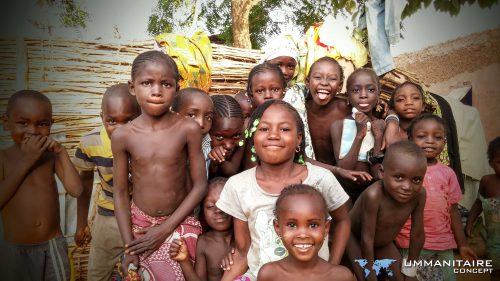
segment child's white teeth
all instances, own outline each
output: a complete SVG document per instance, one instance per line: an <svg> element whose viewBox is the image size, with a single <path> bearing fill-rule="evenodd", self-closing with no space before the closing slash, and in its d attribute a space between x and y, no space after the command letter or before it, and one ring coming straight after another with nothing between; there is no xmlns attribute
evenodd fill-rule
<svg viewBox="0 0 500 281"><path fill-rule="evenodd" d="M313 245L309 244L295 244L295 247L304 249L307 248L311 247Z"/></svg>

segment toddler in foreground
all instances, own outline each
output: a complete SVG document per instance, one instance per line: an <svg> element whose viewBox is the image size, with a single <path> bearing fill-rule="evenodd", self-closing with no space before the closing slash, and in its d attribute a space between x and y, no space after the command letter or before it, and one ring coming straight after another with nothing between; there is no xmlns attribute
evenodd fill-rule
<svg viewBox="0 0 500 281"><path fill-rule="evenodd" d="M320 192L311 186L299 184L286 187L280 194L276 202L274 228L288 252L288 256L278 261L268 263L262 266L257 277L257 281L289 281L293 280L328 281L332 280L341 281L355 281L354 275L346 268L339 265L333 265L318 256L319 250L326 241L330 226L330 222L325 200Z"/></svg>

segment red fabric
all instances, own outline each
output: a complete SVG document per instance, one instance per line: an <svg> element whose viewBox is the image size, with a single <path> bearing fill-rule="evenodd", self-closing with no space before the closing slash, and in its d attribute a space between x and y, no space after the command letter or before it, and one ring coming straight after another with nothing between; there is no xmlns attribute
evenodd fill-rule
<svg viewBox="0 0 500 281"><path fill-rule="evenodd" d="M170 259L169 252L170 245L173 240L182 238L186 244L191 258L194 263L195 257L197 240L202 231L200 223L193 216L188 216L181 224L164 242L159 249L147 257L140 255L139 272L143 281L183 281L185 280L179 263ZM146 214L142 211L132 202L131 207L131 217L134 239L140 238L142 235L136 233L137 230L151 227L159 225L166 220L169 216L157 217L153 217Z"/></svg>

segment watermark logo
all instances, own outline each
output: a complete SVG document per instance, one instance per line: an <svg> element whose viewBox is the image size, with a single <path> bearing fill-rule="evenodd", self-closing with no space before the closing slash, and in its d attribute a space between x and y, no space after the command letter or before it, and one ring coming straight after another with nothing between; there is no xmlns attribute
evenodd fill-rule
<svg viewBox="0 0 500 281"><path fill-rule="evenodd" d="M388 268L397 260L391 259L384 259L376 260L374 261L371 269L366 268L367 264L368 264L368 260L364 259L355 259L354 261L363 269L365 274L365 278L369 276L373 270L378 277L383 269L386 273L388 277L392 277L394 275L393 271Z"/></svg>
<svg viewBox="0 0 500 281"><path fill-rule="evenodd" d="M463 274L468 273L478 274L487 273L492 273L493 269L492 260L475 260L471 261L463 260L419 260L413 261L403 260L403 267L415 267L419 268L428 267L453 267L454 273L459 273Z"/></svg>

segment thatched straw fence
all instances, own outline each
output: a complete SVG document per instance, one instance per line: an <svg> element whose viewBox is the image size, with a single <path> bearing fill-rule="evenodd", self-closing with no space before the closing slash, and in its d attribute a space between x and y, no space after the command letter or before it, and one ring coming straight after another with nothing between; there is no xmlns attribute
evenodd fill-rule
<svg viewBox="0 0 500 281"><path fill-rule="evenodd" d="M0 112L4 113L7 100L12 93L19 89L32 89L40 91L47 95L52 101L55 121L52 131L56 138L66 145L71 156L81 135L99 125L100 121L99 117L101 97L106 88L116 83L125 82L129 80L132 61L138 54L153 48L153 40L133 42L126 44L117 44L97 42L86 42L60 39L56 40L22 39L14 40L0 39L0 76ZM256 50L246 50L213 44L213 68L211 94L233 94L240 90L245 88L247 76L250 70L261 58L263 52ZM10 139L4 131L0 137L0 142L5 145Z"/></svg>

